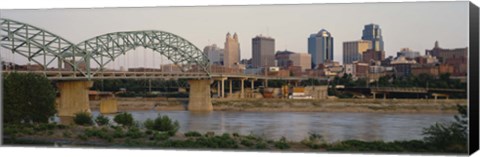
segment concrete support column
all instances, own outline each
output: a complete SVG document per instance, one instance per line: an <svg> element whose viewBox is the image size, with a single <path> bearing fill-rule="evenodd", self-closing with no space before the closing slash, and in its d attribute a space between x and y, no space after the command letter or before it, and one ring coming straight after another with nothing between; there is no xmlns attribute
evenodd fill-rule
<svg viewBox="0 0 480 157"><path fill-rule="evenodd" d="M373 99L376 99L376 93L374 92L372 92L373 96Z"/></svg>
<svg viewBox="0 0 480 157"><path fill-rule="evenodd" d="M217 97L220 98L221 96L221 86L220 88L221 84L220 81L217 81Z"/></svg>
<svg viewBox="0 0 480 157"><path fill-rule="evenodd" d="M210 93L210 85L211 81L207 79L203 79L201 80L188 80L188 82L190 86L189 96L188 109L190 111L196 111L205 112L212 111L213 109Z"/></svg>
<svg viewBox="0 0 480 157"><path fill-rule="evenodd" d="M387 99L386 98L387 93L384 93L383 96L384 96L383 99Z"/></svg>
<svg viewBox="0 0 480 157"><path fill-rule="evenodd" d="M57 82L57 86L60 91L59 103L57 107L58 115L60 118L60 123L65 124L69 124L73 123L73 118L76 113L82 112L86 112L91 113L90 109L89 98L89 90L93 85L93 81L67 81L63 82Z"/></svg>
<svg viewBox="0 0 480 157"><path fill-rule="evenodd" d="M252 80L250 81L251 87L252 93L254 89L254 80Z"/></svg>
<svg viewBox="0 0 480 157"><path fill-rule="evenodd" d="M117 99L112 97L110 98L106 98L101 100L100 105L100 113L105 114L111 114L116 113L118 112L117 103Z"/></svg>
<svg viewBox="0 0 480 157"><path fill-rule="evenodd" d="M225 97L224 92L224 86L225 82L224 84L224 79L221 79L221 98L224 98Z"/></svg>
<svg viewBox="0 0 480 157"><path fill-rule="evenodd" d="M239 80L241 81L241 89L240 98L244 98L244 79Z"/></svg>
<svg viewBox="0 0 480 157"><path fill-rule="evenodd" d="M264 87L267 88L268 88L268 80L266 78L264 81Z"/></svg>
<svg viewBox="0 0 480 157"><path fill-rule="evenodd" d="M232 96L232 80L229 80L229 96Z"/></svg>

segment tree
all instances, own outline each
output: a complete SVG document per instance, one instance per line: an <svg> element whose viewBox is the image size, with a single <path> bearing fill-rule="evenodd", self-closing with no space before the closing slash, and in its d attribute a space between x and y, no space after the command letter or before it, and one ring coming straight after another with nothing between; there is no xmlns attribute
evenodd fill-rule
<svg viewBox="0 0 480 157"><path fill-rule="evenodd" d="M468 119L467 110L466 106L457 105L457 109L460 115L454 115L455 122L447 123L437 123L433 125L428 128L424 128L423 133L425 136L423 140L439 150L443 150L449 152L467 152L468 130Z"/></svg>
<svg viewBox="0 0 480 157"><path fill-rule="evenodd" d="M12 73L4 76L4 94L3 98L4 106L4 123L48 123L50 117L52 117L56 113L55 104L56 91L47 78L43 76L30 73L24 74L16 73Z"/></svg>
<svg viewBox="0 0 480 157"><path fill-rule="evenodd" d="M91 114L87 112L78 112L80 113L76 113L73 120L74 120L75 124L79 125L83 125L87 126L89 125L93 125L93 119Z"/></svg>
<svg viewBox="0 0 480 157"><path fill-rule="evenodd" d="M129 113L124 112L119 114L114 117L114 121L118 124L121 124L123 126L132 126L134 123L132 115Z"/></svg>
<svg viewBox="0 0 480 157"><path fill-rule="evenodd" d="M154 120L148 119L144 122L144 126L148 129L150 130L154 130L163 132L167 132L170 136L172 136L177 132L179 128L179 124L178 121L174 121L167 116L159 116Z"/></svg>
<svg viewBox="0 0 480 157"><path fill-rule="evenodd" d="M107 117L102 115L100 115L96 117L95 121L97 124L97 125L101 126L105 125L109 125L110 121L111 120Z"/></svg>

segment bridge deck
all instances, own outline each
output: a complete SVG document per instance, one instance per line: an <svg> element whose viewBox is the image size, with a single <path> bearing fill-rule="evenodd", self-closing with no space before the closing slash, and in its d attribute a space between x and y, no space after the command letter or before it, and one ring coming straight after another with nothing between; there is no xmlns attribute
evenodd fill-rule
<svg viewBox="0 0 480 157"><path fill-rule="evenodd" d="M145 72L111 71L104 71L91 74L91 80L110 79L200 79L219 78L242 79L249 79L272 80L306 80L312 77L283 77L271 76L257 75L237 74L211 73L210 76L205 73L201 72ZM21 73L33 73L42 75L46 76L49 80L85 80L90 79L80 72L66 71L3 71L3 74L6 74L14 72ZM313 78L316 79L325 80L328 78Z"/></svg>

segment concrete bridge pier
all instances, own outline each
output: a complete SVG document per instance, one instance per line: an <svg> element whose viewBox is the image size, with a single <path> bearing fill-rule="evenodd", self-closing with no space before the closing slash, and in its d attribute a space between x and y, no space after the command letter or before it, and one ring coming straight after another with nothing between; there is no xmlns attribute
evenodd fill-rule
<svg viewBox="0 0 480 157"><path fill-rule="evenodd" d="M60 96L57 108L59 119L60 117L60 123L65 124L69 124L73 123L73 118L76 113L82 112L86 112L91 113L90 109L89 100L89 90L93 85L93 81L66 81L62 82L57 82L57 86L60 91Z"/></svg>
<svg viewBox="0 0 480 157"><path fill-rule="evenodd" d="M189 111L198 112L208 112L213 110L212 102L211 101L210 88L211 80L209 79L200 79L198 80L188 80L188 82L190 86L189 96L188 109Z"/></svg>
<svg viewBox="0 0 480 157"><path fill-rule="evenodd" d="M241 80L240 78L241 83L240 87L241 85L241 89L240 98L244 98L244 80L246 80L242 78Z"/></svg>

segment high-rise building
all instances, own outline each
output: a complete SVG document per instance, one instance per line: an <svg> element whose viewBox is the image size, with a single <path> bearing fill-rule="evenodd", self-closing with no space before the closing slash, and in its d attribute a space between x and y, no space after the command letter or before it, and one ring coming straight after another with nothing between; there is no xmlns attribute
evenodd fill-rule
<svg viewBox="0 0 480 157"><path fill-rule="evenodd" d="M426 54L429 54L438 58L441 63L445 63L449 58L462 58L460 57L468 58L468 56L467 54L468 48L462 48L450 49L446 49L440 48L438 41L436 41L435 44L434 48L430 50L426 50Z"/></svg>
<svg viewBox="0 0 480 157"><path fill-rule="evenodd" d="M223 65L226 67L234 67L234 65L239 63L240 61L240 48L239 43L238 36L235 32L232 39L230 33L227 33L226 38L224 52Z"/></svg>
<svg viewBox="0 0 480 157"><path fill-rule="evenodd" d="M414 51L408 48L403 48L398 52L397 53L397 57L402 56L403 56L410 59L414 59L420 56L420 53L418 51Z"/></svg>
<svg viewBox="0 0 480 157"><path fill-rule="evenodd" d="M211 64L223 65L224 51L224 50L216 46L218 45L214 44L213 45L209 45L204 48L204 53L208 58Z"/></svg>
<svg viewBox="0 0 480 157"><path fill-rule="evenodd" d="M385 52L383 51L376 51L372 49L368 49L367 51L363 52L362 59L363 62L366 63L370 63L372 61L381 61L385 59Z"/></svg>
<svg viewBox="0 0 480 157"><path fill-rule="evenodd" d="M362 61L363 52L368 51L366 50L371 49L371 41L365 40L359 40L357 41L353 41L343 42L343 64L351 64L355 61Z"/></svg>
<svg viewBox="0 0 480 157"><path fill-rule="evenodd" d="M361 39L364 40L368 40L372 42L372 49L376 51L384 51L384 44L382 34L379 25L375 24L369 24L364 26L362 37Z"/></svg>
<svg viewBox="0 0 480 157"><path fill-rule="evenodd" d="M290 60L289 56L295 53L295 52L290 51L286 50L284 51L277 51L275 55L275 58L277 62L277 66L281 68L287 68L293 65L292 61Z"/></svg>
<svg viewBox="0 0 480 157"><path fill-rule="evenodd" d="M311 68L311 55L306 53L294 53L289 56L289 58L292 62L292 66L297 66L301 67L301 70L304 71Z"/></svg>
<svg viewBox="0 0 480 157"><path fill-rule="evenodd" d="M328 61L333 61L334 57L333 58L334 50L334 39L331 34L327 30L323 29L318 32L319 33L313 34L312 33L308 39L308 52L311 56L312 64L312 69L319 65L324 63Z"/></svg>
<svg viewBox="0 0 480 157"><path fill-rule="evenodd" d="M252 38L252 66L255 67L265 67L276 66L275 63L275 41L273 38L269 37L261 36L262 35L258 36L254 37L256 38Z"/></svg>
<svg viewBox="0 0 480 157"><path fill-rule="evenodd" d="M286 69L290 67L295 66L300 68L300 71L304 71L311 68L311 58L310 54L306 53L297 53L290 51L286 50L284 51L277 51L276 55L275 53L275 58L277 62L277 66L278 66L281 68Z"/></svg>

